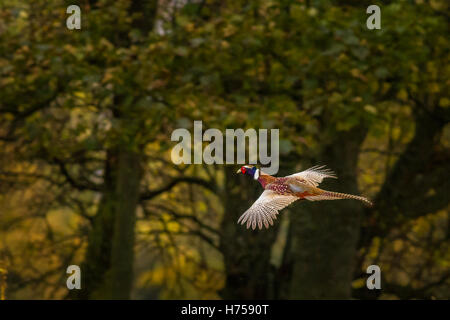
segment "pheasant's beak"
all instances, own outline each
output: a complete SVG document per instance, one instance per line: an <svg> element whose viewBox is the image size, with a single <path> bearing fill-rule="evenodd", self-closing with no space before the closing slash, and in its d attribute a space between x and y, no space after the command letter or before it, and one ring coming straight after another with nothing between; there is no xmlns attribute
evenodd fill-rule
<svg viewBox="0 0 450 320"><path fill-rule="evenodd" d="M237 173L236 171L237 174L242 172L240 167L238 171L237 169Z"/></svg>

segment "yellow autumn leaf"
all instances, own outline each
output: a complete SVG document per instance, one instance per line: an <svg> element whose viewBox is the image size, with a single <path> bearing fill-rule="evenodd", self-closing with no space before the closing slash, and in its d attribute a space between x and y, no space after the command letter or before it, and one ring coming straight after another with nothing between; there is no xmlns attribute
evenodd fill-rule
<svg viewBox="0 0 450 320"><path fill-rule="evenodd" d="M406 90L402 89L397 93L397 98L404 101L407 100L408 96L408 92L407 94Z"/></svg>
<svg viewBox="0 0 450 320"><path fill-rule="evenodd" d="M356 289L363 288L366 284L366 280L364 278L360 278L355 280L352 282L352 288Z"/></svg>
<svg viewBox="0 0 450 320"><path fill-rule="evenodd" d="M370 105L365 105L364 108L364 110L368 112L368 113L375 114L377 113L377 109L374 106Z"/></svg>
<svg viewBox="0 0 450 320"><path fill-rule="evenodd" d="M439 106L443 108L448 108L450 105L450 101L449 99L444 97L445 98L441 98L439 102Z"/></svg>
<svg viewBox="0 0 450 320"><path fill-rule="evenodd" d="M75 93L74 91L74 96L75 96L81 99L85 99L86 98L86 94L84 92L80 91L76 91Z"/></svg>

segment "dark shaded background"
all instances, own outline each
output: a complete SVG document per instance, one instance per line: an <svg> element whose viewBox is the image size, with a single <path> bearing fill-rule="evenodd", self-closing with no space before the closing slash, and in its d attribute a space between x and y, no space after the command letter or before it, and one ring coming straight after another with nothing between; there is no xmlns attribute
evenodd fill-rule
<svg viewBox="0 0 450 320"><path fill-rule="evenodd" d="M366 29L368 1L131 1L25 1L5 0L0 5L0 271L6 299L119 298L151 299L184 298L281 299L377 299L448 299L450 282L449 217L450 128L448 0L376 1L381 8L381 30ZM170 159L171 134L177 127L192 130L193 120L202 120L204 128L280 128L280 176L323 163L336 172L340 180L325 182L324 188L368 196L376 202L374 208L366 208L356 201L300 202L284 210L272 229L252 232L235 223L261 192L261 187L246 177L235 175L237 165L174 165ZM82 266L82 290L66 290L66 268L73 263ZM81 7L82 30L66 29L66 6L77 3ZM366 289L366 268L374 263L381 267L382 291Z"/></svg>

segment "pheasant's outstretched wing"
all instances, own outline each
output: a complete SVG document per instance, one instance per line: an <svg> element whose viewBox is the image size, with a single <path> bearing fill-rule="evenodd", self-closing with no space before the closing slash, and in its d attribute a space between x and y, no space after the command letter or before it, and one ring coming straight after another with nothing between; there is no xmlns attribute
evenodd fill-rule
<svg viewBox="0 0 450 320"><path fill-rule="evenodd" d="M272 190L265 190L261 195L246 212L244 212L238 220L238 223L242 224L246 223L246 227L248 228L252 227L253 231L257 225L261 230L263 223L266 228L269 228L269 224L273 226L273 221L278 213L278 211L284 208L299 198L295 196L291 195L283 195L279 194Z"/></svg>
<svg viewBox="0 0 450 320"><path fill-rule="evenodd" d="M294 178L310 185L316 187L322 182L324 178L334 178L336 179L337 177L334 172L329 169L327 169L324 165L322 166L315 166L301 172L297 173L287 176L287 178Z"/></svg>

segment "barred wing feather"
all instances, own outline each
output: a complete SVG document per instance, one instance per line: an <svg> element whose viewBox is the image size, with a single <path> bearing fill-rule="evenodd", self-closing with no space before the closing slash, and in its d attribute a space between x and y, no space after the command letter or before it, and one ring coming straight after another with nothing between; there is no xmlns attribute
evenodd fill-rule
<svg viewBox="0 0 450 320"><path fill-rule="evenodd" d="M270 190L265 190L261 195L246 212L244 212L238 220L238 223L242 224L246 224L247 229L251 227L254 231L257 225L260 230L263 224L267 228L269 228L269 224L273 226L273 221L278 213L278 211L284 208L299 198L292 195L284 195L278 194L274 191Z"/></svg>
<svg viewBox="0 0 450 320"><path fill-rule="evenodd" d="M322 166L315 166L301 172L297 173L287 176L289 178L294 178L300 180L302 180L308 184L312 186L316 187L322 182L324 178L337 178L336 174L332 171L333 170L327 169L324 165Z"/></svg>

